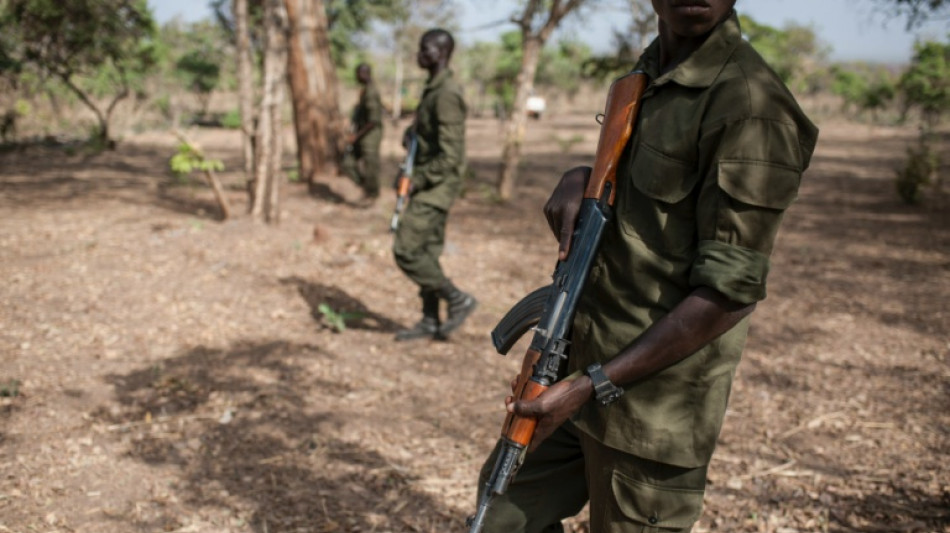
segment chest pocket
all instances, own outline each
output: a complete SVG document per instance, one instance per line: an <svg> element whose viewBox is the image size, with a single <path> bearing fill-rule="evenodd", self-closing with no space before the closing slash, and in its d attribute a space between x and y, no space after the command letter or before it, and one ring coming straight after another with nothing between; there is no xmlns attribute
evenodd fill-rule
<svg viewBox="0 0 950 533"><path fill-rule="evenodd" d="M679 254L696 246L696 206L694 190L699 180L699 173L693 163L669 156L641 141L628 167L620 192L617 213L621 227L626 235L641 240L655 252L662 254Z"/></svg>

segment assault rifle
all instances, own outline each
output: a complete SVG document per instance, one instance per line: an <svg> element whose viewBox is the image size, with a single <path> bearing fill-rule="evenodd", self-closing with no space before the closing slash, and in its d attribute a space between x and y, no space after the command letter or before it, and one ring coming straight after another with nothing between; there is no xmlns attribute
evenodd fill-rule
<svg viewBox="0 0 950 533"><path fill-rule="evenodd" d="M514 390L515 400L534 400L560 379L562 368L568 357L569 336L577 304L587 279L605 227L611 216L615 193L617 163L632 133L641 97L646 87L646 76L638 71L614 81L608 94L595 161L582 201L568 256L556 264L552 284L535 290L514 306L501 320L492 332L492 341L497 351L504 356L524 333L533 328L534 335L524 357L521 371ZM498 457L491 473L479 496L477 511L468 521L470 533L480 533L492 498L504 493L522 463L537 426L536 418L519 416L509 413L503 425Z"/></svg>
<svg viewBox="0 0 950 533"><path fill-rule="evenodd" d="M409 142L408 151L405 159L400 166L395 183L397 196L395 208L391 220L390 231L394 232L398 229L399 219L409 201L409 197L412 181L411 183L414 161L418 147L418 142L415 132L409 134Z"/></svg>

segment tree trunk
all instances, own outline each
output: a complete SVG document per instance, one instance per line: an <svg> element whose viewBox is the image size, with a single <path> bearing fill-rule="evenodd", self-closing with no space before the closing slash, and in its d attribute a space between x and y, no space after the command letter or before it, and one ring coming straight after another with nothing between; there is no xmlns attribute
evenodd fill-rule
<svg viewBox="0 0 950 533"><path fill-rule="evenodd" d="M253 71L250 44L248 20L248 0L234 0L233 6L235 25L239 95L239 109L241 118L242 144L244 159L244 169L250 200L248 204L250 209L254 202L253 186L255 166L254 157L254 133L253 118L254 114L253 95Z"/></svg>
<svg viewBox="0 0 950 533"><path fill-rule="evenodd" d="M316 141L314 162L317 172L335 175L338 171L339 158L342 154L344 121L340 111L338 81L335 65L332 60L328 21L324 0L311 1L313 20L311 64L307 64L311 75L311 86L314 97L314 106L322 122L316 126Z"/></svg>
<svg viewBox="0 0 950 533"><path fill-rule="evenodd" d="M528 0L520 18L513 20L521 27L522 45L522 62L516 82L516 91L512 114L506 126L505 144L503 149L502 160L503 165L500 172L497 185L500 199L506 201L511 198L515 184L527 122L526 109L527 99L532 90L540 54L547 40L563 18L580 7L588 0L573 0L546 2L539 0ZM539 24L536 18L543 16L543 23Z"/></svg>
<svg viewBox="0 0 950 533"><path fill-rule="evenodd" d="M313 106L313 101L304 56L304 48L302 42L302 35L309 31L309 27L303 24L302 17L307 11L306 0L284 0L287 12L289 29L288 40L288 79L290 88L297 147L297 156L299 176L312 188L314 181L314 144L315 134L314 130L318 123Z"/></svg>
<svg viewBox="0 0 950 533"><path fill-rule="evenodd" d="M280 111L283 103L283 87L286 80L287 55L286 44L286 14L281 0L266 0L264 21L266 40L264 55L264 72L263 93L257 128L256 141L254 193L251 213L253 220L274 223L279 222L279 190L280 158L282 154Z"/></svg>
<svg viewBox="0 0 950 533"><path fill-rule="evenodd" d="M227 220L230 218L231 214L229 203L225 192L214 171L210 170L205 170L204 173L206 178L213 191L217 203L221 212L222 220Z"/></svg>
<svg viewBox="0 0 950 533"><path fill-rule="evenodd" d="M537 36L524 35L522 62L516 81L516 90L513 107L512 114L506 126L505 142L502 157L502 167L498 182L498 192L501 200L508 201L512 196L527 125L527 99L533 90L534 80L541 51L543 44Z"/></svg>
<svg viewBox="0 0 950 533"><path fill-rule="evenodd" d="M64 83L95 115L98 123L98 130L96 135L96 139L103 147L114 148L114 145L110 138L110 133L109 126L112 112L117 104L128 96L130 91L127 87L123 87L122 91L116 95L107 107L105 111L100 110L96 103L92 101L91 97L88 95L73 82L72 73L60 73L59 76Z"/></svg>

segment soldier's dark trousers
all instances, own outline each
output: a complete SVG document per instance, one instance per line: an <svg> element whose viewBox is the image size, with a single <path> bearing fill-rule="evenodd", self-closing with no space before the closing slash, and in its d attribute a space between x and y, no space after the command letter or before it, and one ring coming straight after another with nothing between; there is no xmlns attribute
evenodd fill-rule
<svg viewBox="0 0 950 533"><path fill-rule="evenodd" d="M371 132L361 139L352 147L352 151L345 154L340 166L343 173L361 187L367 197L375 197L379 195L380 187L379 183L380 161L379 141L382 137Z"/></svg>
<svg viewBox="0 0 950 533"><path fill-rule="evenodd" d="M561 520L576 515L590 501L590 531L598 533L688 533L701 514L707 467L684 468L647 460L606 447L578 430L568 421L534 451L527 454L524 464L504 495L496 496L489 509L483 533L562 533ZM490 474L498 451L497 447L482 467L479 482L479 493Z"/></svg>
<svg viewBox="0 0 950 533"><path fill-rule="evenodd" d="M437 290L446 284L446 277L440 265L439 258L443 250L447 217L447 212L443 210L424 203L411 201L400 219L399 226L394 239L393 249L395 261L402 271L423 290Z"/></svg>

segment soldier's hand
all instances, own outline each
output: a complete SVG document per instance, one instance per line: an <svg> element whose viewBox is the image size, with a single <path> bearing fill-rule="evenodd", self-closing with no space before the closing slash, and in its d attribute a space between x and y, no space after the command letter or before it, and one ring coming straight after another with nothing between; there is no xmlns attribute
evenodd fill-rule
<svg viewBox="0 0 950 533"><path fill-rule="evenodd" d="M588 180L592 171L591 167L581 166L568 170L562 177L544 207L544 213L550 228L559 242L559 260L565 260L570 250L571 240Z"/></svg>
<svg viewBox="0 0 950 533"><path fill-rule="evenodd" d="M575 413L593 396L593 387L589 377L582 375L575 379L558 381L534 400L506 400L507 411L521 417L535 418L538 422L528 450L533 452L542 442Z"/></svg>

